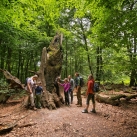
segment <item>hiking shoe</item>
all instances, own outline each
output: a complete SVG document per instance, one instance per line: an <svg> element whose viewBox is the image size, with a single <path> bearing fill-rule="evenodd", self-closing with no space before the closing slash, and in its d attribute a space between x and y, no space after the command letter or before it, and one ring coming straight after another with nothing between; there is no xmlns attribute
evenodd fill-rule
<svg viewBox="0 0 137 137"><path fill-rule="evenodd" d="M38 109L34 107L32 110L36 111Z"/></svg>
<svg viewBox="0 0 137 137"><path fill-rule="evenodd" d="M37 107L38 109L42 109L42 107Z"/></svg>
<svg viewBox="0 0 137 137"><path fill-rule="evenodd" d="M92 109L94 110L89 111L92 113L96 113L96 110Z"/></svg>
<svg viewBox="0 0 137 137"><path fill-rule="evenodd" d="M88 113L87 109L85 109L81 112L84 113Z"/></svg>
<svg viewBox="0 0 137 137"><path fill-rule="evenodd" d="M33 107L29 108L35 111L38 109L35 107Z"/></svg>
<svg viewBox="0 0 137 137"><path fill-rule="evenodd" d="M80 105L78 103L74 105Z"/></svg>

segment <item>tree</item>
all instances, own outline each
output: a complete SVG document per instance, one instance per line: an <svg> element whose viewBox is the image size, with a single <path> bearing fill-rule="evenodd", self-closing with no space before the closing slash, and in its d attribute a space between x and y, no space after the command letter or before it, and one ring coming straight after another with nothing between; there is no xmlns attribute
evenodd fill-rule
<svg viewBox="0 0 137 137"><path fill-rule="evenodd" d="M63 57L62 52L62 36L61 34L57 34L53 39L48 48L44 47L42 53L40 69L38 72L39 76L40 74L40 79L42 82L43 87L45 92L42 101L44 107L48 107L49 109L53 109L57 107L60 107L63 100L62 101L62 96L57 96L56 91L54 86L55 80L61 74L62 62Z"/></svg>

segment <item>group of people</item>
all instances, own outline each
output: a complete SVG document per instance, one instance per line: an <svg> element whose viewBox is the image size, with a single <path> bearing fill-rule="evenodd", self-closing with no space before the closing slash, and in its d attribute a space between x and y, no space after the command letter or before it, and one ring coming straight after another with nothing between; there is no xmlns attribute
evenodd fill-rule
<svg viewBox="0 0 137 137"><path fill-rule="evenodd" d="M70 103L73 103L73 91L75 90L77 97L77 104L76 102L77 107L82 107L82 102L81 91L80 78L79 73L76 72L75 75L74 81L69 74L68 78L65 78L63 82L60 82L60 78L58 78L58 82L57 83L62 86L63 86L64 90L65 105L71 106L70 105ZM86 104L86 108L81 112L84 113L88 113L88 110L90 101L91 99L93 104L93 108L90 112L96 113L95 106L95 94L93 90L94 86L94 79L92 75L90 75L88 76L87 89L86 95L87 97ZM70 97L71 99L71 100L69 99Z"/></svg>
<svg viewBox="0 0 137 137"><path fill-rule="evenodd" d="M73 103L73 95L74 85L74 81L69 74L68 78L66 78L63 80L58 79L57 83L62 86L63 86L64 90L65 106L66 105L71 106L69 105Z"/></svg>
<svg viewBox="0 0 137 137"><path fill-rule="evenodd" d="M37 110L37 108L40 109L41 107L41 96L43 91L44 93L42 86L40 85L42 85L41 81L38 81L37 83L38 75L33 75L35 76L32 76L26 79L26 83L25 90L29 91L27 92L28 94L28 98L25 105L25 106L29 107L28 106L33 110Z"/></svg>
<svg viewBox="0 0 137 137"><path fill-rule="evenodd" d="M64 80L59 79L61 78L59 77L57 77L55 81L54 85L56 88L56 92L58 96L60 96L59 85L63 87L64 89L64 91L65 105L70 106L73 102L73 93L75 90L77 97L77 104L76 102L77 107L82 107L81 87L80 82L80 78L79 73L76 72L75 74L75 78L73 79L70 74L67 79L66 77ZM38 76L39 75L35 75L27 79L27 81L26 90L27 90L29 94L28 98L28 102L30 102L30 107L34 110L38 109L36 108L41 108L41 100L40 102L41 95L43 91L41 84L41 81L37 82ZM91 112L96 113L95 106L95 94L93 90L94 84L94 79L92 75L89 75L88 77L87 86L87 90L86 94L87 98L86 103L86 108L81 112L84 113L88 113L89 104L90 100L92 100L93 108L91 111ZM36 96L34 102L34 95Z"/></svg>

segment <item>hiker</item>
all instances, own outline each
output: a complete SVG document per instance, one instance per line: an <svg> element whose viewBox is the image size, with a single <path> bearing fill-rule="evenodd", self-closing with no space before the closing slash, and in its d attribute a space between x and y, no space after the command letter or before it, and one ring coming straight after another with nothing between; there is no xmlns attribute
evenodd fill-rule
<svg viewBox="0 0 137 137"><path fill-rule="evenodd" d="M90 100L92 100L93 108L90 112L96 113L95 106L95 94L93 90L94 86L94 79L92 75L89 75L88 77L87 88L87 92L86 93L87 97L86 104L87 105L86 108L81 112L84 113L88 113L89 104Z"/></svg>
<svg viewBox="0 0 137 137"><path fill-rule="evenodd" d="M56 89L56 93L58 96L58 97L62 96L60 94L59 84L57 83L60 82L60 77L57 77L55 80L54 85Z"/></svg>
<svg viewBox="0 0 137 137"><path fill-rule="evenodd" d="M76 72L75 75L75 80L74 78L75 84L75 86L77 98L77 104L76 102L77 107L82 107L82 102L81 91L80 80L79 73Z"/></svg>
<svg viewBox="0 0 137 137"><path fill-rule="evenodd" d="M66 79L65 77L64 82L63 84L59 82L57 83L60 85L64 87L64 93L65 101L65 105L71 106L70 105L69 98L69 94L70 84L67 78Z"/></svg>
<svg viewBox="0 0 137 137"><path fill-rule="evenodd" d="M62 81L59 75L55 80L54 84L55 88L55 92L59 98L62 104L64 104L65 101L64 100L60 92L60 88L58 82L62 83L63 82L64 83L63 79Z"/></svg>
<svg viewBox="0 0 137 137"><path fill-rule="evenodd" d="M35 94L36 96L35 100L36 108L41 109L42 108L41 105L41 96L43 91L44 93L43 89L41 85L42 85L41 81L39 81L38 84L35 89Z"/></svg>
<svg viewBox="0 0 137 137"><path fill-rule="evenodd" d="M71 105L73 102L73 96L74 84L74 80L71 76L70 74L68 77L68 80L70 84L69 94L71 99L70 98Z"/></svg>
<svg viewBox="0 0 137 137"><path fill-rule="evenodd" d="M27 84L25 88L28 92L28 98L26 104L27 107L30 103L30 108L33 110L38 110L35 108L34 99L34 91L36 84L36 80L38 79L38 75L33 75L35 76L31 76L31 77L27 79Z"/></svg>

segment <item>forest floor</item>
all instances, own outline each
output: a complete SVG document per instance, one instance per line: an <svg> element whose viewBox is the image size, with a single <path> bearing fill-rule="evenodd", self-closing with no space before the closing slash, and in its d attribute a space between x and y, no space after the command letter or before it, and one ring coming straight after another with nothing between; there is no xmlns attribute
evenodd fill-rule
<svg viewBox="0 0 137 137"><path fill-rule="evenodd" d="M0 107L0 129L2 124L7 123L14 123L14 121L17 125L9 132L2 134L0 134L1 137L32 137L30 136L37 137L137 137L137 100L133 100L132 102L125 103L120 106L113 106L101 103L96 103L96 109L97 113L82 113L81 111L85 108L86 104L86 99L83 95L82 97L83 105L82 107L78 107L74 104L76 104L76 96L74 96L74 102L72 103L70 107L64 106L55 110L49 110L46 108L38 109L37 111L29 110L26 109L21 107L21 103L13 102L10 101L5 104L1 104ZM92 108L92 102L90 105L90 111Z"/></svg>

